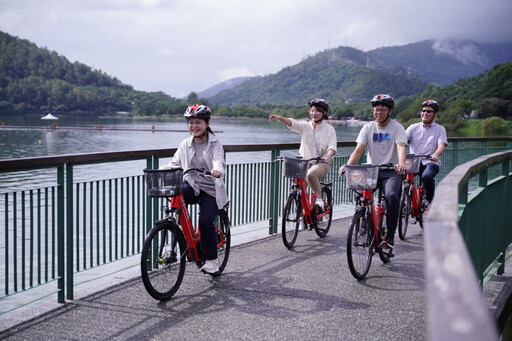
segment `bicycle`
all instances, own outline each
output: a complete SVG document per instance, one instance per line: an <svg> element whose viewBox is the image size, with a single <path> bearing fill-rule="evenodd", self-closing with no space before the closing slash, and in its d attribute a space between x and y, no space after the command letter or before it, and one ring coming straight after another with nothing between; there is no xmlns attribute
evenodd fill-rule
<svg viewBox="0 0 512 341"><path fill-rule="evenodd" d="M304 159L298 158L280 157L278 159L283 161L284 176L292 178L290 189L282 214L282 237L284 245L290 250L295 243L298 235L300 224L302 219L308 230L314 229L317 235L322 238L326 236L330 228L332 220L332 182L320 182L322 194L322 199L324 203L324 210L320 212L314 208L314 204L316 197L314 193L308 195L305 178L308 170L310 161L314 161L321 162L321 158Z"/></svg>
<svg viewBox="0 0 512 341"><path fill-rule="evenodd" d="M204 176L212 174L204 169L194 168L184 171L180 168L173 169L144 169L146 179L148 195L155 198L166 198L170 205L163 206L165 218L155 222L154 226L149 232L144 242L141 257L141 275L146 290L154 298L161 301L169 300L178 291L183 279L187 262L195 262L199 268L205 263L200 238L200 227L194 228L181 189L184 173L195 172ZM229 257L231 239L230 228L226 205L219 212L218 223L214 226L217 237L217 245L219 265L219 271L210 275L214 277L219 276L225 268Z"/></svg>
<svg viewBox="0 0 512 341"><path fill-rule="evenodd" d="M378 252L380 258L383 263L388 263L391 257L394 257L392 249L384 249L379 246L384 239L387 233L387 227L386 218L387 212L383 195L382 185L378 179L379 170L386 170L395 169L392 164L385 164L383 165L345 165L345 171L347 187L356 193L356 210L351 222L347 238L347 258L350 271L353 276L359 280L364 279L368 273L371 265L373 255Z"/></svg>
<svg viewBox="0 0 512 341"><path fill-rule="evenodd" d="M423 229L423 216L427 208L426 193L420 180L416 182L415 178L419 173L422 158L432 159L430 155L421 155L407 154L406 159L406 176L403 182L401 200L400 198L398 229L400 239L404 240L407 232L409 217L411 217L419 223L421 229Z"/></svg>

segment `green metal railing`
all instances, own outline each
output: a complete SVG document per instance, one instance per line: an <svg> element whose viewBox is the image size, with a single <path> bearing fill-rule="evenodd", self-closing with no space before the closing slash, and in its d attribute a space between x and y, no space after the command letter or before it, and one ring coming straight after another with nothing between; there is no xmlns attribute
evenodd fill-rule
<svg viewBox="0 0 512 341"><path fill-rule="evenodd" d="M73 298L74 276L80 272L138 254L145 235L152 225L161 216L160 207L163 201L146 197L142 168L157 168L162 159L171 157L176 149L160 149L137 151L73 155L5 160L0 160L0 172L4 179L14 179L5 191L0 189L0 289L3 296L9 296L45 284L56 281L58 303ZM283 152L291 153L298 150L299 144L287 144L247 145L225 146L226 153L264 152L269 154L269 161L228 165L225 178L231 203L229 213L233 226L259 222L270 234L277 233L278 219L290 181L281 176L281 164L274 160ZM442 157L443 166L437 180L441 179L455 166L489 152L512 149L512 138L492 138L482 139L458 138L449 140L450 144ZM355 147L355 142L338 142L339 150L347 151L337 155L333 162L333 169L326 179L333 182L333 196L335 205L350 202L351 197L345 186L344 178L337 177L337 169L347 161L350 151ZM131 169L136 175L119 176L99 171L99 179L80 181L81 177L90 178L95 176L83 176L94 166L109 166L115 163L122 163L124 169ZM43 187L32 180L36 175L42 178ZM193 207L192 216L196 215Z"/></svg>
<svg viewBox="0 0 512 341"><path fill-rule="evenodd" d="M425 249L428 320L430 339L463 340L498 340L496 325L491 319L488 309L483 303L481 290L494 274L503 274L506 260L510 258L512 243L512 206L510 202L512 195L512 149L503 152L488 154L459 165L448 174L439 185L425 225ZM465 328L455 328L462 320L465 324Z"/></svg>

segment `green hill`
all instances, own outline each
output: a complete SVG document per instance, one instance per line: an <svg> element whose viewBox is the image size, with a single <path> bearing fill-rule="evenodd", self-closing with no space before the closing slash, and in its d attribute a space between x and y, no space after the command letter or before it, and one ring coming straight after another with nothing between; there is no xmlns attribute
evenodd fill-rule
<svg viewBox="0 0 512 341"><path fill-rule="evenodd" d="M89 114L97 115L102 114L113 114L117 112L129 112L135 115L146 115L174 113L182 113L185 109L188 103L173 98L161 92L151 93L136 91L116 78L78 62L72 63L63 56L44 48L40 48L28 41L0 32L0 114L38 114L50 111L55 112Z"/></svg>

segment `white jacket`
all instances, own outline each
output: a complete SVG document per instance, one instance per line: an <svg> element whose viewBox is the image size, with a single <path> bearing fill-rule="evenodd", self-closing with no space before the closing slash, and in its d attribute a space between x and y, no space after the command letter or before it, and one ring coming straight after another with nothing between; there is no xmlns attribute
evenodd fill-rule
<svg viewBox="0 0 512 341"><path fill-rule="evenodd" d="M217 205L220 210L227 204L228 200L224 182L225 166L224 149L219 139L214 135L208 132L208 145L204 153L204 158L208 167L208 171L215 170L221 172L220 178L213 178L215 183ZM190 160L194 157L195 150L192 143L193 139L193 136L190 137L182 141L179 146L177 151L167 165L160 168L171 168L180 167L186 170L190 167ZM184 178L194 190L195 194L199 196L200 190L193 179L187 173Z"/></svg>

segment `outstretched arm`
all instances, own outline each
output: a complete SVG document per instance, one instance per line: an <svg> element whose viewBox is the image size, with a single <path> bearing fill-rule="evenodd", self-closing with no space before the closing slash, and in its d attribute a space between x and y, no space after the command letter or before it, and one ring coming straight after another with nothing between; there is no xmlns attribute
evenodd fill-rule
<svg viewBox="0 0 512 341"><path fill-rule="evenodd" d="M277 115L274 115L273 114L269 115L269 121L277 120L287 125L287 126L291 126L292 124L292 123L291 119Z"/></svg>

